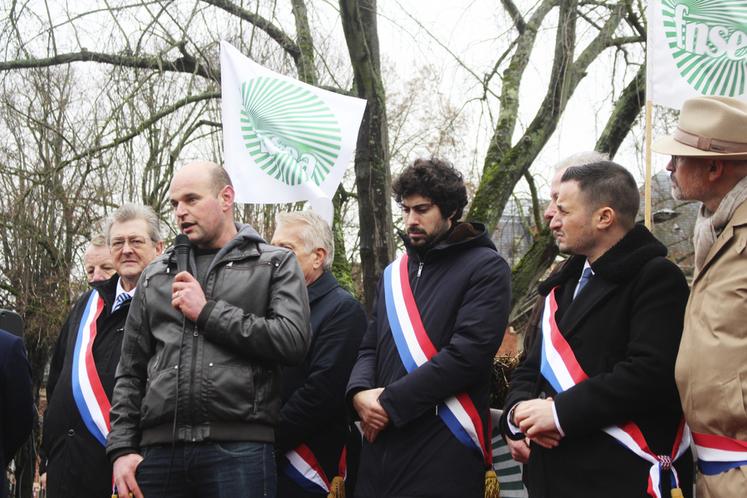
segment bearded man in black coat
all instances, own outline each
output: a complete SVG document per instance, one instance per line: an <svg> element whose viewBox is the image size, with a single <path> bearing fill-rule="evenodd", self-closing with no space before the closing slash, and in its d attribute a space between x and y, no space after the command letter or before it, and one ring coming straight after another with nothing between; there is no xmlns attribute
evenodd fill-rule
<svg viewBox="0 0 747 498"><path fill-rule="evenodd" d="M542 333L514 374L500 428L511 446L530 444L526 484L531 497L576 498L592 497L625 498L670 496L671 488L679 487L686 498L692 496L692 459L674 379L674 364L681 335L688 288L681 270L666 258L667 249L645 228L635 223L640 198L635 180L625 168L608 160L570 168L562 175L556 211L550 225L561 251L572 255L561 271L540 285L539 293L547 297L543 316Z"/></svg>
<svg viewBox="0 0 747 498"><path fill-rule="evenodd" d="M393 185L396 201L400 204L407 233L404 238L407 252L388 267L379 285L374 314L364 338L348 387L347 395L360 419L365 438L363 445L355 498L415 497L476 498L483 496L485 471L492 463L485 445L490 446L489 401L489 375L493 357L501 342L507 322L510 298L510 271L507 264L498 254L484 226L476 223L458 221L467 202L466 190L460 173L445 161L420 159L403 171Z"/></svg>

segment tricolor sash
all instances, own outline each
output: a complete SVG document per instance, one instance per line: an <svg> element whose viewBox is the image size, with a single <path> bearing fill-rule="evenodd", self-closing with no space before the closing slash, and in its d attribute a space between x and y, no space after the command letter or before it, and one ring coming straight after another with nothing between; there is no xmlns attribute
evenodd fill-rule
<svg viewBox="0 0 747 498"><path fill-rule="evenodd" d="M747 465L747 442L730 438L725 436L699 433L693 433L692 436L696 448L699 468L704 475L714 475L722 473L734 468Z"/></svg>
<svg viewBox="0 0 747 498"><path fill-rule="evenodd" d="M332 486L323 469L313 453L306 444L301 444L294 449L287 452L285 455L287 463L284 467L285 474L307 492L314 494L323 493L330 493ZM338 467L339 474L343 481L347 478L346 451L346 447L343 447Z"/></svg>
<svg viewBox="0 0 747 498"><path fill-rule="evenodd" d="M554 288L546 298L542 319L542 343L540 371L556 392L560 393L587 379L587 375L577 360L570 346L561 333L555 319L557 305ZM661 498L660 487L661 471L670 469L673 479L672 488L679 488L679 478L673 463L686 451L690 444L690 431L681 419L671 455L657 455L651 450L638 426L632 422L605 428L602 430L641 458L651 463L649 474L647 493L654 498Z"/></svg>
<svg viewBox="0 0 747 498"><path fill-rule="evenodd" d="M110 401L105 393L95 365L92 350L97 331L97 319L100 315L105 305L103 299L96 290L92 290L84 309L78 330L73 354L72 383L73 396L82 419L90 433L104 446L110 429L109 413L111 408Z"/></svg>
<svg viewBox="0 0 747 498"><path fill-rule="evenodd" d="M437 351L426 332L410 286L407 266L408 254L404 254L386 267L384 274L384 287L388 320L395 342L398 353L408 373L413 371L436 355ZM437 407L437 413L449 429L461 443L479 452L488 468L492 465L490 446L486 445L482 421L474 403L466 393L461 393L447 399Z"/></svg>

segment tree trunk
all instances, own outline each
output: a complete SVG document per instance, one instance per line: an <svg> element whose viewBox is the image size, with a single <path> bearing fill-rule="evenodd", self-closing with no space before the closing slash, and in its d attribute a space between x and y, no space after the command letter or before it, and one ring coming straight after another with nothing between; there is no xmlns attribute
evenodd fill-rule
<svg viewBox="0 0 747 498"><path fill-rule="evenodd" d="M378 280L384 269L394 256L393 229L391 207L391 183L389 165L385 93L381 78L375 0L340 0L340 13L354 75L356 94L368 102L358 137L355 161L360 237L360 253L363 279L364 301L367 311L371 310L377 287Z"/></svg>

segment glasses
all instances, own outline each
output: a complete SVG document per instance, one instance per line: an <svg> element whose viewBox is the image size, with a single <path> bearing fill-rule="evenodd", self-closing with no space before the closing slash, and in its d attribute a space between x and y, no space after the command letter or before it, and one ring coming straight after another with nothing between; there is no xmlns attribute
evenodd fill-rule
<svg viewBox="0 0 747 498"><path fill-rule="evenodd" d="M400 203L400 209L403 215L408 215L412 212L418 215L422 215L428 212L435 204L431 202L429 203L418 204L414 206L408 206Z"/></svg>
<svg viewBox="0 0 747 498"><path fill-rule="evenodd" d="M127 238L116 238L111 240L110 245L112 251L122 251L126 243L133 249L137 250L143 248L147 243L147 239L140 237L131 237Z"/></svg>

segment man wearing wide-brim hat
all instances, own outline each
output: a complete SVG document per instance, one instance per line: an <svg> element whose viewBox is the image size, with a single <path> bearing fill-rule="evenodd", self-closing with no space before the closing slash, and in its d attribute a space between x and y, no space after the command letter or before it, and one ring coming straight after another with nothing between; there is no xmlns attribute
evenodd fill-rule
<svg viewBox="0 0 747 498"><path fill-rule="evenodd" d="M747 496L747 102L725 97L698 97L686 101L682 107L678 127L673 135L658 140L652 149L672 156L667 168L671 173L673 197L678 200L696 200L702 202L694 230L695 270L691 293L686 310L683 334L675 369L675 375L686 419L692 431L698 457L697 498L727 498Z"/></svg>

